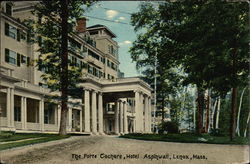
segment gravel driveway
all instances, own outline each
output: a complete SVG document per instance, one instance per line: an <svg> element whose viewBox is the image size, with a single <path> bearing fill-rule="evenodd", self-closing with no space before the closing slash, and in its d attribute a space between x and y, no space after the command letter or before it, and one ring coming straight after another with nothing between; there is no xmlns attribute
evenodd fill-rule
<svg viewBox="0 0 250 164"><path fill-rule="evenodd" d="M114 136L76 136L67 139L18 148L2 151L0 153L1 160L9 164L23 164L25 163L40 164L112 164L168 164L176 163L185 164L193 163L198 164L228 164L249 163L249 146L229 145L201 144L181 143L146 141L118 138Z"/></svg>

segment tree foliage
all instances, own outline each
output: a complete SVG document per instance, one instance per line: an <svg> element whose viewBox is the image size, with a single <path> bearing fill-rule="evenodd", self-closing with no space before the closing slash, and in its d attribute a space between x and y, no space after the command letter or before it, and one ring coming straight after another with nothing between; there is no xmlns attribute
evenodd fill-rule
<svg viewBox="0 0 250 164"><path fill-rule="evenodd" d="M216 0L201 1L196 0L194 1L180 1L170 2L172 1L153 3L142 3L139 12L132 15L132 25L134 25L136 31L142 31L138 36L131 49L132 59L137 62L137 66L144 67L153 63L154 55L157 50L157 58L162 69L167 70L172 67L179 68L181 67L184 72L183 81L182 85L195 84L198 88L198 112L200 116L204 110L204 93L205 89L210 88L217 92L220 95L226 95L231 89L242 85L246 85L249 73L248 46L249 33L248 22L248 4L245 2L231 2ZM232 107L232 116L231 123L235 119L234 112L235 106L233 102ZM201 132L201 118L198 116L198 132ZM232 94L232 102L235 101L235 94Z"/></svg>
<svg viewBox="0 0 250 164"><path fill-rule="evenodd" d="M33 27L31 32L33 32L33 42L39 45L37 50L39 55L37 61L37 68L43 72L42 79L44 84L49 88L51 92L56 93L56 94L49 98L57 102L61 102L61 106L62 112L61 111L60 134L66 134L66 116L68 109L69 99L74 98L81 98L82 94L82 88L78 84L82 82L82 73L81 71L82 67L77 67L73 64L68 62L68 44L69 38L74 32L75 34L74 28L76 24L76 19L82 17L84 11L82 5L91 5L90 1L73 0L57 1L48 1L44 0L39 2L35 7L34 13L37 19L26 21ZM78 51L76 48L74 51Z"/></svg>

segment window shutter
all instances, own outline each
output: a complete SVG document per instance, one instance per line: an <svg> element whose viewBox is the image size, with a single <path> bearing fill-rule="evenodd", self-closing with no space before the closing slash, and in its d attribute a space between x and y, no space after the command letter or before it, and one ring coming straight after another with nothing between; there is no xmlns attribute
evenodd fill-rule
<svg viewBox="0 0 250 164"><path fill-rule="evenodd" d="M21 57L21 56L18 52L17 55L17 66L21 67L20 66L21 60L20 61Z"/></svg>
<svg viewBox="0 0 250 164"><path fill-rule="evenodd" d="M5 35L9 36L9 24L7 23L5 23Z"/></svg>
<svg viewBox="0 0 250 164"><path fill-rule="evenodd" d="M30 66L30 57L27 57L27 66Z"/></svg>
<svg viewBox="0 0 250 164"><path fill-rule="evenodd" d="M9 62L9 49L5 49L5 62Z"/></svg>
<svg viewBox="0 0 250 164"><path fill-rule="evenodd" d="M21 30L17 29L17 41L20 41L21 35L20 36L20 31Z"/></svg>

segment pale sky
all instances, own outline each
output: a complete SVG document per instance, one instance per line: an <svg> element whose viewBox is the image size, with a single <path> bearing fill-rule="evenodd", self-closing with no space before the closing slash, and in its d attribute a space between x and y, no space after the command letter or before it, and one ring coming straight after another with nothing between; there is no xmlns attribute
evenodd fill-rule
<svg viewBox="0 0 250 164"><path fill-rule="evenodd" d="M130 14L128 13L132 13L138 11L138 5L141 3L137 1L100 1L93 5L89 11L86 11L84 15L87 16L91 16L86 18L90 19L87 22L87 26L91 26L97 24L101 24L107 26L112 32L116 34L117 38L114 38L115 42L116 40L119 46L120 46L119 51L119 58L120 64L119 69L123 72L125 73L125 77L127 77L138 76L139 74L136 70L134 61L133 64L130 56L129 49L132 45L132 43L136 38L136 33L134 32L134 28L130 24ZM128 23L126 24L116 23L103 20L95 19L93 17L114 21L120 21L118 22Z"/></svg>

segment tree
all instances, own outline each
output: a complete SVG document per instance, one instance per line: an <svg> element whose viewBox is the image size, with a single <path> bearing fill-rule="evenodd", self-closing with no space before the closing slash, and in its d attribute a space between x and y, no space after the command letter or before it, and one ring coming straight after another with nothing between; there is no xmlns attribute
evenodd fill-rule
<svg viewBox="0 0 250 164"><path fill-rule="evenodd" d="M82 88L78 84L83 81L81 79L82 75L81 72L82 66L76 67L73 62L69 63L68 60L68 46L69 36L74 32L73 28L75 24L76 19L80 18L84 11L82 5L86 4L87 6L91 5L89 1L82 1L78 0L74 1L70 0L56 1L48 1L44 0L37 4L34 12L38 18L33 24L36 27L33 29L38 38L33 40L40 45L38 51L40 53L37 65L44 73L42 76L44 82L52 92L58 93L50 98L61 103L61 115L59 135L66 135L66 122L69 100L69 99L74 98L80 98L82 93Z"/></svg>
<svg viewBox="0 0 250 164"><path fill-rule="evenodd" d="M221 95L225 95L232 87L231 122L231 139L234 139L235 129L235 113L236 103L235 99L237 91L236 87L245 83L249 73L247 55L247 40L248 36L247 21L247 13L248 9L245 2L230 3L230 2L214 0L204 1L188 1L166 2L158 3L158 7L155 8L151 3L141 5L140 11L132 16L132 24L135 25L135 30L142 29L147 32L138 36L138 40L133 43L133 46L137 45L137 50L134 54L136 62L139 58L140 54L149 54L150 51L149 47L157 47L158 53L158 58L163 61L165 66L170 67L181 67L187 75L184 79L183 85L194 84L197 86L198 99L197 97L198 107L197 132L201 134L202 128L202 116L205 108L204 95L205 90L209 88L217 92ZM147 61L151 59L149 55L147 59L141 60L139 64L143 65Z"/></svg>
<svg viewBox="0 0 250 164"><path fill-rule="evenodd" d="M143 79L149 83L154 89L154 77L155 61L157 57L157 67L156 65L157 73L157 104L157 109L160 109L156 112L162 116L162 123L163 125L165 114L165 109L167 106L171 106L171 96L174 97L177 93L178 88L180 87L180 83L179 83L181 75L176 68L171 68L171 64L166 64L164 58L161 58L164 56L160 50L162 48L161 41L156 33L158 33L157 28L152 28L149 26L156 24L158 21L158 13L151 4L146 3L141 5L141 9L146 15L140 15L140 13L134 13L131 18L131 22L135 27L135 31L139 32L142 29L147 29L147 32L139 34L137 40L133 44L130 50L132 60L136 62L137 69L142 71ZM138 21L142 21L142 19L146 19L145 24L139 23L138 25ZM151 19L147 19L148 16Z"/></svg>
<svg viewBox="0 0 250 164"><path fill-rule="evenodd" d="M241 94L240 99L239 107L238 112L237 121L236 132L239 137L240 135L240 129L239 131L240 127L239 129L240 125L240 116L242 104L243 96L246 89L246 88L245 86Z"/></svg>

